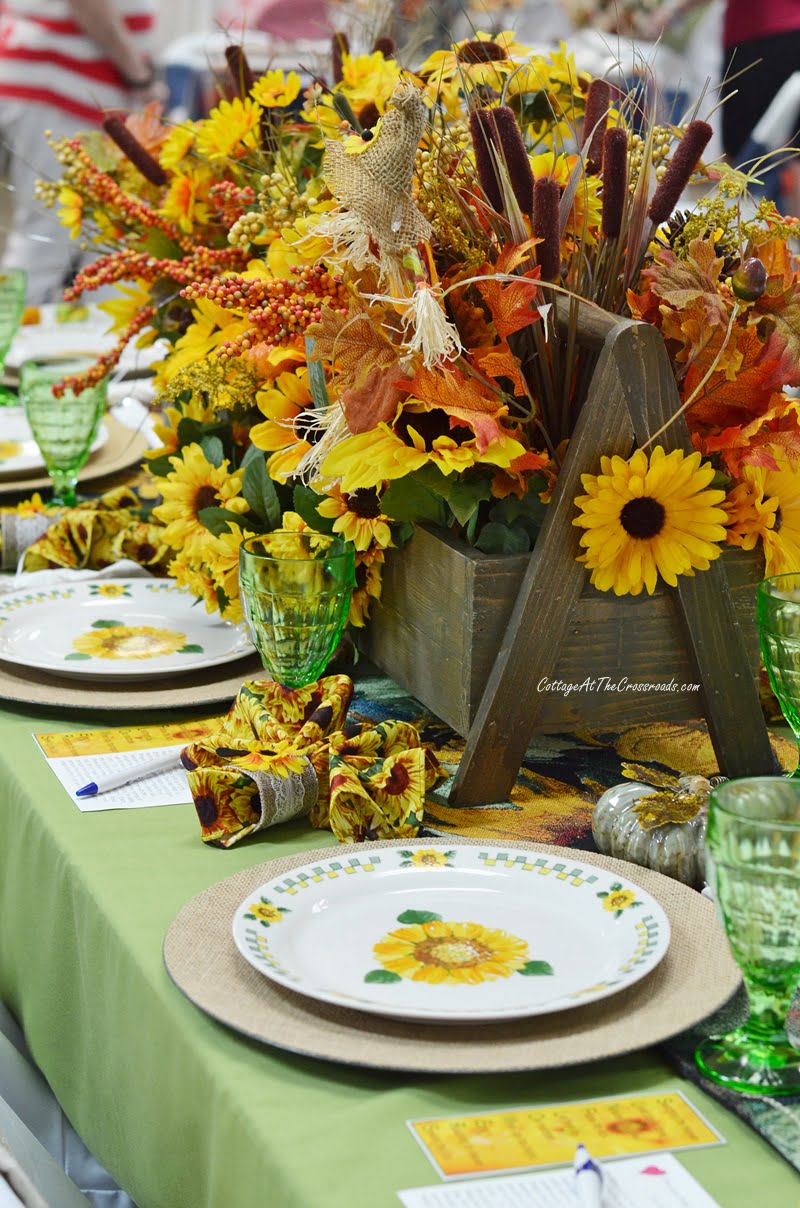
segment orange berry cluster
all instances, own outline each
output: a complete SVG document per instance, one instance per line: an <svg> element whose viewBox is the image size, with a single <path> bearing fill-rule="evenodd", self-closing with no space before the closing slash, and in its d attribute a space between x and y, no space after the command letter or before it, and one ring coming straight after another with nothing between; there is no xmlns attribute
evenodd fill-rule
<svg viewBox="0 0 800 1208"><path fill-rule="evenodd" d="M256 192L251 186L238 186L231 181L220 181L211 186L209 193L210 201L227 226L231 226L237 219L256 202Z"/></svg>
<svg viewBox="0 0 800 1208"><path fill-rule="evenodd" d="M239 268L247 261L248 255L240 249L227 247L214 249L202 246L194 248L191 254L179 259L159 258L127 248L102 256L76 275L73 283L65 292L65 300L72 301L78 299L82 294L122 280L136 279L153 282L161 278L172 280L178 285L186 285L204 277L212 277L225 267Z"/></svg>
<svg viewBox="0 0 800 1208"><path fill-rule="evenodd" d="M140 311L121 333L114 347L100 358L91 368L81 375L69 376L52 388L54 396L60 398L68 389L78 394L97 385L117 364L122 353L130 340L134 338L155 316L158 310L153 306L147 306Z"/></svg>
<svg viewBox="0 0 800 1208"><path fill-rule="evenodd" d="M181 291L181 296L193 301L204 296L223 308L246 312L252 328L230 341L223 342L218 349L219 358L226 359L238 356L250 350L255 344L286 345L301 335L310 324L321 321L323 307L328 307L340 313L347 313L347 289L339 275L332 275L321 265L292 267L292 279L264 280L259 278L249 279L234 275L195 283Z"/></svg>
<svg viewBox="0 0 800 1208"><path fill-rule="evenodd" d="M69 174L79 190L84 190L94 197L103 207L119 212L134 226L140 229L158 228L188 252L191 248L191 240L181 232L179 228L162 217L150 206L139 198L127 193L107 174L98 169L76 138L65 142L72 153L72 166Z"/></svg>

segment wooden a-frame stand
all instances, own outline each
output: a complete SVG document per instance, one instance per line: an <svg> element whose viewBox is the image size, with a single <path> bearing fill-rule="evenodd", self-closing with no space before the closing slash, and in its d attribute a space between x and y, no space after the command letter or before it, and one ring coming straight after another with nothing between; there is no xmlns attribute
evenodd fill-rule
<svg viewBox="0 0 800 1208"><path fill-rule="evenodd" d="M580 473L598 471L601 454L629 456L635 444L640 446L679 410L681 403L661 333L647 324L621 319L582 304L578 324L578 344L600 355L503 641L479 707L450 795L452 805L476 805L508 800L545 699L536 686L542 678L553 675L560 650L568 638L569 617L586 581L586 569L574 559L580 550L574 499L582 492ZM702 688L704 712L721 772L729 777L776 774L777 767L729 589L723 555L693 577L680 576L672 593L681 622L687 653ZM691 452L691 439L682 415L654 443ZM561 301L557 307L562 328L568 311Z"/></svg>

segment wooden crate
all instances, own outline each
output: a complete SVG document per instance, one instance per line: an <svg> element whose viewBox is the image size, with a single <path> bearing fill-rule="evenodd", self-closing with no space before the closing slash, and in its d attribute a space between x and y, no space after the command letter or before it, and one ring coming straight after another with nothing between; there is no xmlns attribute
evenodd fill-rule
<svg viewBox="0 0 800 1208"><path fill-rule="evenodd" d="M366 655L463 737L469 732L508 625L530 556L490 556L468 546L441 530L419 528L404 550L387 553L381 601L375 603L360 644ZM659 588L653 596L621 597L595 591L587 581L569 616L566 641L547 683L582 684L586 679L598 681L594 690L566 692L531 684L531 691L544 693L537 728L551 732L571 732L578 726L611 730L642 722L702 717L704 704L701 691L619 690L601 689L603 676L618 683L626 676L628 684L677 682L678 686L699 681L683 642L674 593ZM758 674L758 643L755 622L756 590L764 571L761 554L729 549L723 556L735 609L754 677Z"/></svg>

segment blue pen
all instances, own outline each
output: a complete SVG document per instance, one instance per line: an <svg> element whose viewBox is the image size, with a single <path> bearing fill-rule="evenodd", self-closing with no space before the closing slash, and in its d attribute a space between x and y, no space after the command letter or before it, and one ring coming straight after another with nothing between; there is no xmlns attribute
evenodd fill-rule
<svg viewBox="0 0 800 1208"><path fill-rule="evenodd" d="M177 769L181 767L179 752L173 749L167 752L153 757L147 761L113 774L98 777L76 791L75 796L82 799L92 797L166 770Z"/></svg>
<svg viewBox="0 0 800 1208"><path fill-rule="evenodd" d="M578 1144L574 1159L574 1182L577 1203L584 1208L603 1208L603 1174L600 1166L591 1156L583 1144Z"/></svg>

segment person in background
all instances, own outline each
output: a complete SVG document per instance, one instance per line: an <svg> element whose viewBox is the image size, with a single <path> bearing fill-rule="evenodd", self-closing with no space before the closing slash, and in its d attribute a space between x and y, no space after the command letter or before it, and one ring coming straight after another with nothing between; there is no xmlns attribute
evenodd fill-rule
<svg viewBox="0 0 800 1208"><path fill-rule="evenodd" d="M725 151L734 164L756 125L789 77L800 67L800 0L727 0L723 33L724 53L723 80L741 73L729 86L723 85L721 96L736 88L737 94L729 98L722 108L722 134Z"/></svg>
<svg viewBox="0 0 800 1208"><path fill-rule="evenodd" d="M57 168L45 138L46 130L61 138L101 122L107 111L141 107L154 95L155 77L149 48L155 13L155 0L7 0L0 12L0 138L10 152L9 183L13 191L14 212L1 267L24 269L28 275L28 301L32 306L56 299L80 259L78 250L52 210L46 210L33 198L37 178L52 178Z"/></svg>

